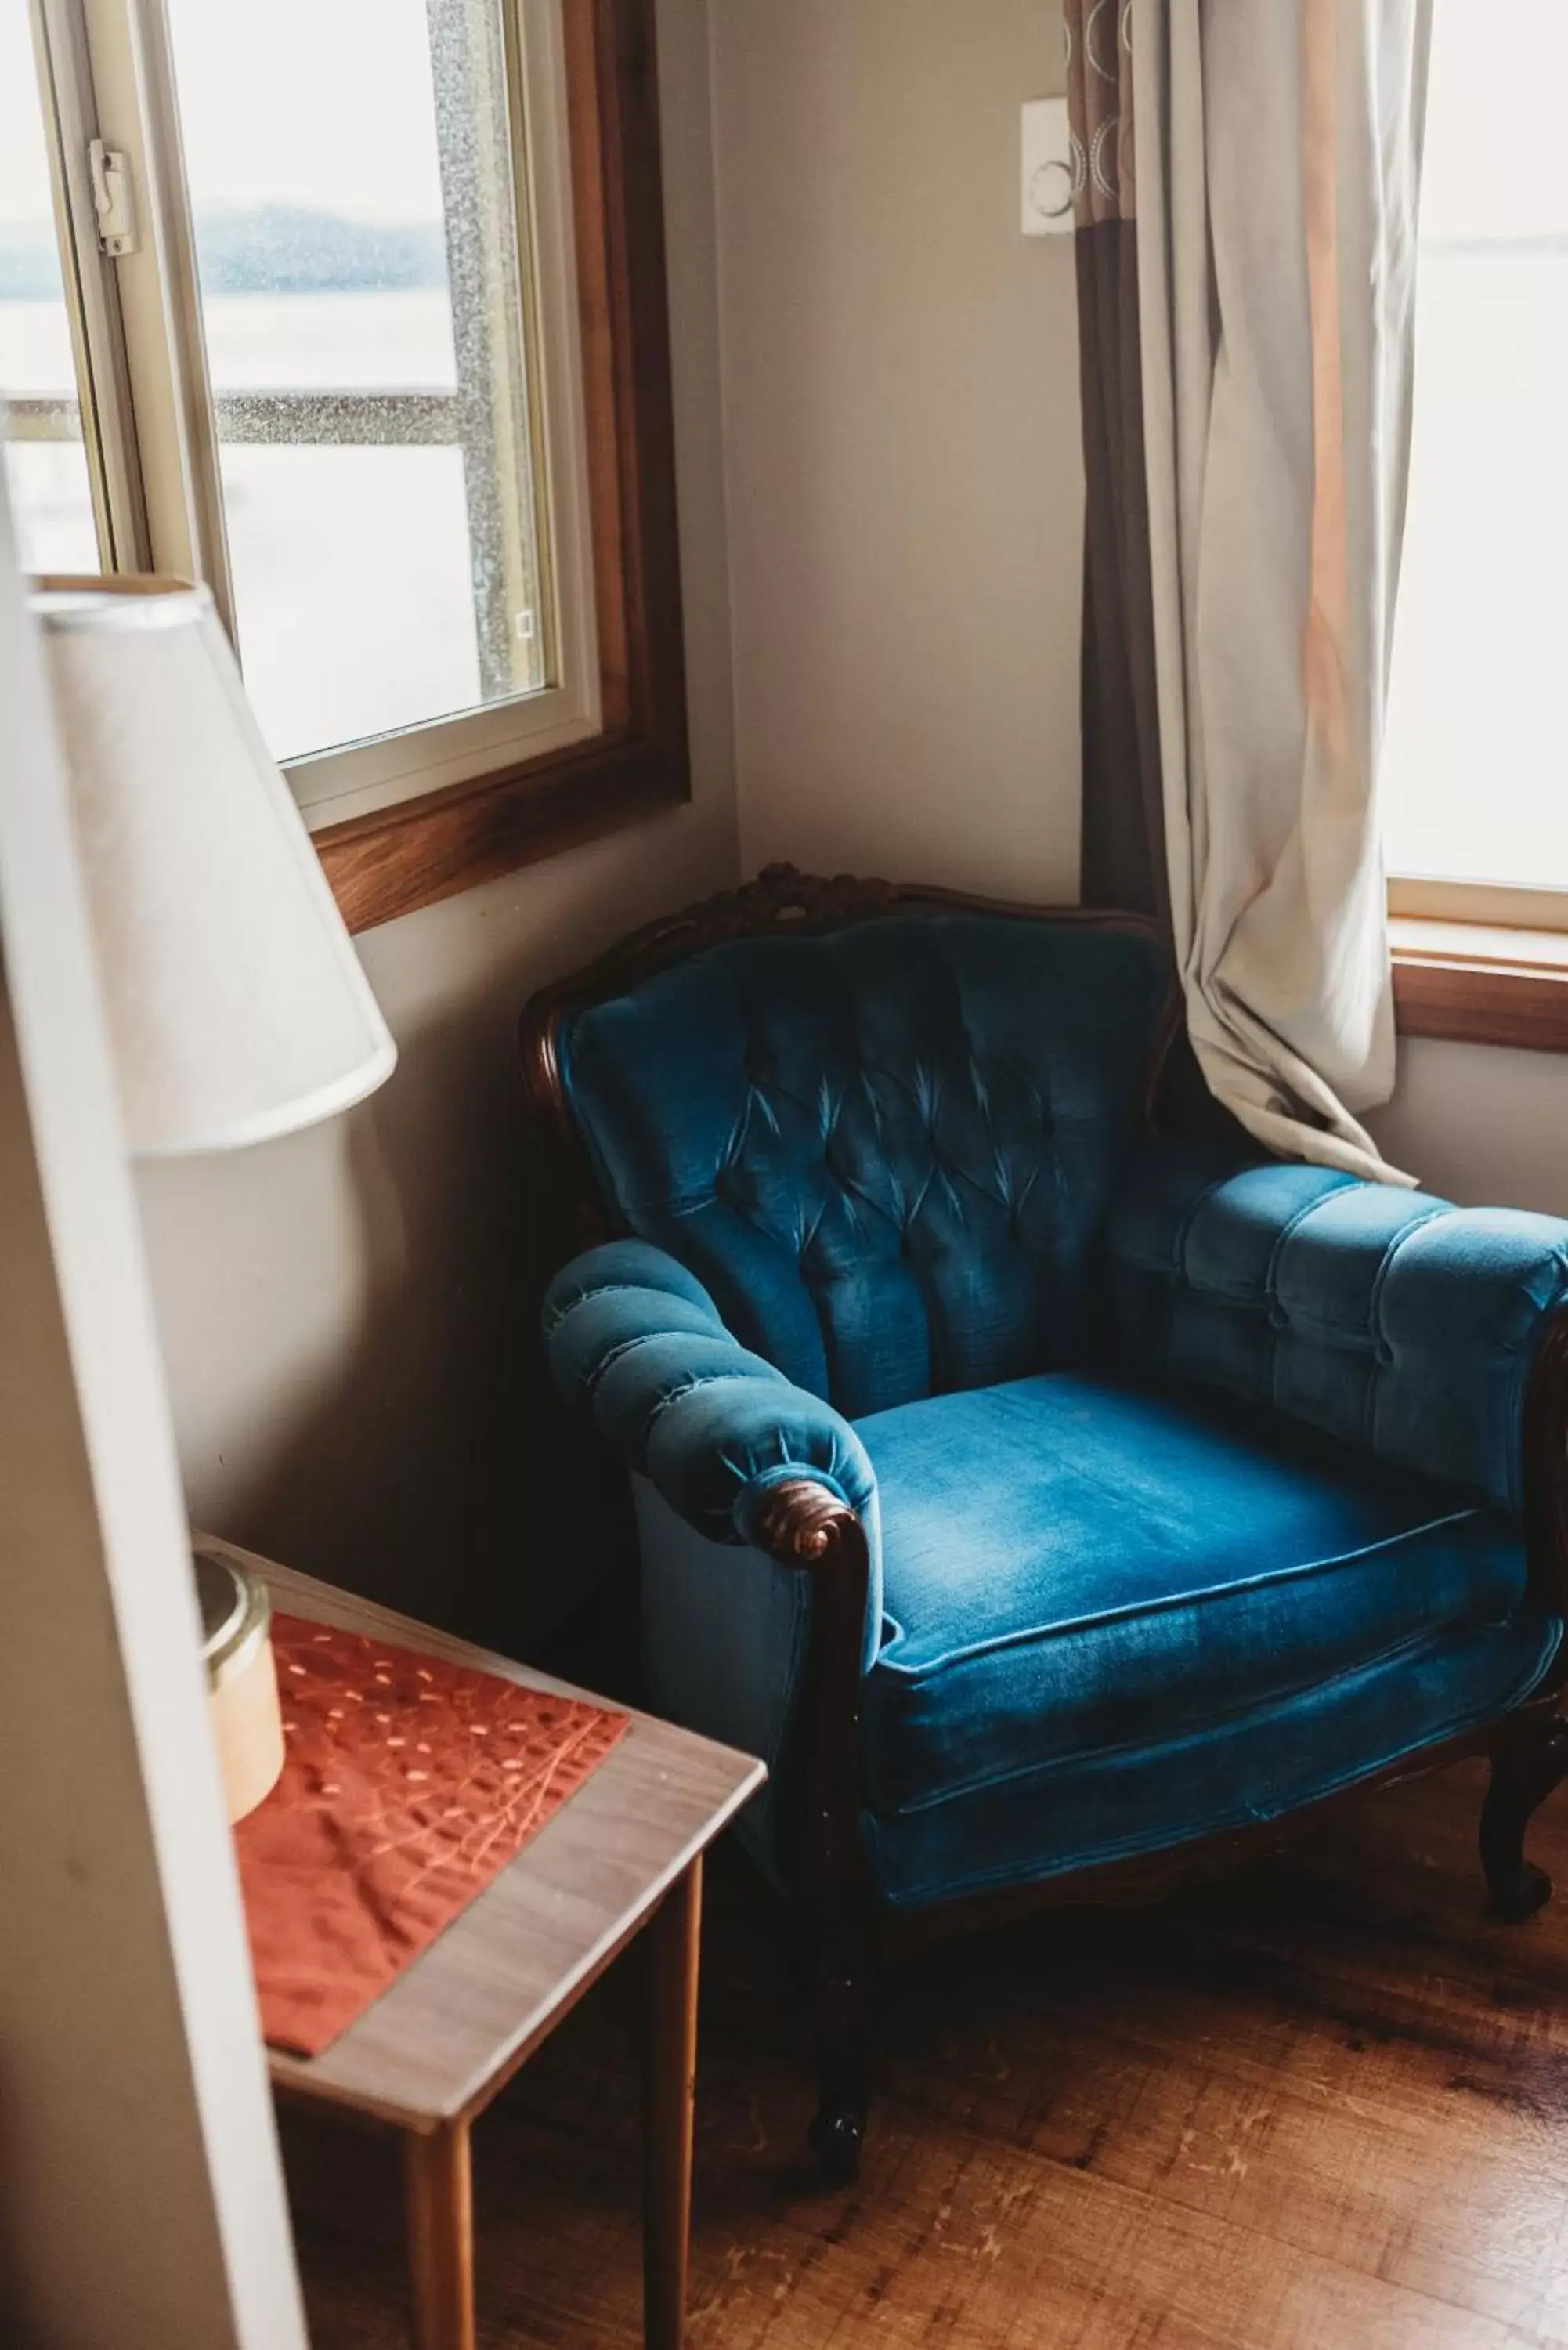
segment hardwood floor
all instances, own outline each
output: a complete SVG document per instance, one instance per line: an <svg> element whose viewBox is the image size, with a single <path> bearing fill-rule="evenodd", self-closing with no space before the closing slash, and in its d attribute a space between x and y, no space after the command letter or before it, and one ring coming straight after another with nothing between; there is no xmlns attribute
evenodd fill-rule
<svg viewBox="0 0 1568 2350"><path fill-rule="evenodd" d="M770 1904L728 1852L712 1866L704 1952L691 2350L817 2350L862 2341L992 2350L1568 2350L1568 1791L1540 1814L1531 1846L1565 1889L1538 1919L1516 1929L1486 1919L1474 1842L1482 1777L1469 1767L1384 1795L1248 1876L1155 1909L1046 1918L912 1960L889 1988L883 2082L860 2185L836 2196L812 2192L799 2165L810 2096L804 2030ZM625 2350L640 2340L635 1977L618 1968L475 2129L480 2345ZM316 2350L401 2350L405 2334L396 2147L290 2116L284 2129Z"/></svg>

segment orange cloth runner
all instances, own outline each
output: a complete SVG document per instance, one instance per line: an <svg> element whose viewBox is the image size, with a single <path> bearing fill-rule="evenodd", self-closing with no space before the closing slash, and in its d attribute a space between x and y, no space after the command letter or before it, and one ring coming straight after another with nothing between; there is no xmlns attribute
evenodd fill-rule
<svg viewBox="0 0 1568 2350"><path fill-rule="evenodd" d="M269 2043L304 2056L317 2054L393 1981L513 1858L608 1753L627 1728L628 1717L348 1632L280 1614L272 1627L287 1751L278 1785L234 1830L264 2028Z"/></svg>

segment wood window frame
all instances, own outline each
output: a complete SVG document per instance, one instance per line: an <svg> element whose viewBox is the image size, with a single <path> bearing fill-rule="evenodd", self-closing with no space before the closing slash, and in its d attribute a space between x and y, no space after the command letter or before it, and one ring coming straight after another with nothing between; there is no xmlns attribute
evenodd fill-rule
<svg viewBox="0 0 1568 2350"><path fill-rule="evenodd" d="M1397 916L1391 922L1395 1014L1400 1034L1550 1052L1568 1052L1568 935L1550 931Z"/></svg>
<svg viewBox="0 0 1568 2350"><path fill-rule="evenodd" d="M315 833L314 843L350 931L366 930L690 798L690 779L659 109L654 0L562 0L601 705L600 732L588 739L334 825Z"/></svg>
<svg viewBox="0 0 1568 2350"><path fill-rule="evenodd" d="M1568 889L1396 877L1387 885L1397 1024L1403 1034L1552 1052L1568 1051Z"/></svg>

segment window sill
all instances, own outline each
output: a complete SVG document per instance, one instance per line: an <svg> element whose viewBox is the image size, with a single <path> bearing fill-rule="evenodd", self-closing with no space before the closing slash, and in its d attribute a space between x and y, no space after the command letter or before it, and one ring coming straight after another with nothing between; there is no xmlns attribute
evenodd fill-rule
<svg viewBox="0 0 1568 2350"><path fill-rule="evenodd" d="M1397 1024L1402 1034L1554 1052L1568 1052L1568 933L1395 915L1390 921Z"/></svg>
<svg viewBox="0 0 1568 2350"><path fill-rule="evenodd" d="M601 736L574 750L462 786L453 786L324 829L313 842L348 929L357 933L530 863L616 831L688 798L689 784L683 754L672 756L646 738Z"/></svg>

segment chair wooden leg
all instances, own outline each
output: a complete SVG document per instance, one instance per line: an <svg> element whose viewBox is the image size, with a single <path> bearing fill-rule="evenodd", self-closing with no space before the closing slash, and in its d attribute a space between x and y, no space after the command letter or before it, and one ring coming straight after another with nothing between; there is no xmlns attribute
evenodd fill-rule
<svg viewBox="0 0 1568 2350"><path fill-rule="evenodd" d="M649 2350L681 2350L687 2299L698 2010L701 1871L700 1856L669 1891L642 1935L646 1989L643 2147L645 2342Z"/></svg>
<svg viewBox="0 0 1568 2350"><path fill-rule="evenodd" d="M474 2350L472 2180L469 2124L460 2119L428 2136L410 2134L404 2138L408 2240L417 2350Z"/></svg>
<svg viewBox="0 0 1568 2350"><path fill-rule="evenodd" d="M847 2185L857 2178L867 2121L876 2054L876 2028L881 1958L870 1919L856 1917L825 1923L819 1947L815 1991L819 2105L809 2139L824 2183L831 2188Z"/></svg>
<svg viewBox="0 0 1568 2350"><path fill-rule="evenodd" d="M1525 1716L1505 1724L1493 1752L1490 1780L1480 1822L1480 1853L1494 1915L1515 1923L1533 1914L1551 1897L1552 1882L1545 1871L1523 1857L1523 1838L1530 1817L1568 1772L1568 1723L1557 1715Z"/></svg>

